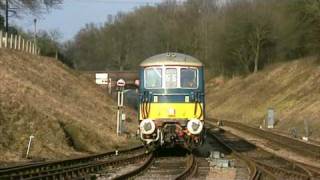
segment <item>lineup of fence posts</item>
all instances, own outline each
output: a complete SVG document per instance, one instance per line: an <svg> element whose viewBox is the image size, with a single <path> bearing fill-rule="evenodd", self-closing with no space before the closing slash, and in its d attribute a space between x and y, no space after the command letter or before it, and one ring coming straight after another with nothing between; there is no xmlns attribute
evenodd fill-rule
<svg viewBox="0 0 320 180"><path fill-rule="evenodd" d="M40 55L40 49L37 47L33 41L27 40L21 37L21 35L14 34L10 34L6 32L0 31L0 48L7 48L16 50L32 54L39 55Z"/></svg>

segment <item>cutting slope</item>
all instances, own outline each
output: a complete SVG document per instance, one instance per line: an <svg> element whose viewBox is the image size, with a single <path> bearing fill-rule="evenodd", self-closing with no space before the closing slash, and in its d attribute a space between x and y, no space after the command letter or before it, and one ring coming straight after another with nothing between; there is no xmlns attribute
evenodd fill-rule
<svg viewBox="0 0 320 180"><path fill-rule="evenodd" d="M302 136L304 132L304 120L307 120L312 132L311 137L320 138L320 131L317 130L320 128L320 67L315 58L306 58L308 59L299 60L287 63L278 64L268 67L264 70L256 74L250 75L247 77L236 77L229 80L225 80L216 78L210 81L207 88L208 116L236 121L240 121L254 125L258 125L262 124L266 116L266 110L270 107L275 108L277 123L276 128L280 129L284 132L289 132L290 129L297 128L299 135Z"/></svg>
<svg viewBox="0 0 320 180"><path fill-rule="evenodd" d="M96 86L89 78L68 68L61 63L53 59L25 54L17 52L0 49L0 155L0 161L15 160L20 160L25 154L30 134L35 136L33 145L31 149L31 155L35 157L56 158L64 157L79 152L96 152L114 149L115 147L122 146L128 143L124 137L118 139L115 133L115 114L116 108L114 101L108 96L106 96L104 91ZM135 116L131 110L127 116L133 119L128 119L131 133L136 126L134 120Z"/></svg>

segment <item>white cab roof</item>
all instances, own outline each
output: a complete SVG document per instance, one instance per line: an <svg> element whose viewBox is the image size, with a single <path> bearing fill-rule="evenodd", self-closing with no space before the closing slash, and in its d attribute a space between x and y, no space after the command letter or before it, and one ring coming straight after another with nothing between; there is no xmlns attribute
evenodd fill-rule
<svg viewBox="0 0 320 180"><path fill-rule="evenodd" d="M143 61L140 65L141 67L158 66L164 65L171 66L194 66L199 67L204 65L197 59L191 56L185 54L177 53L164 53L162 54L156 55L149 58Z"/></svg>

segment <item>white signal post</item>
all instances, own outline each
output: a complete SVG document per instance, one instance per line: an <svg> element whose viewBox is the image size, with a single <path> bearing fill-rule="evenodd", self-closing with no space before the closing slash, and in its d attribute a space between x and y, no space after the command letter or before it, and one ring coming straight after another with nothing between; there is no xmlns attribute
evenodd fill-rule
<svg viewBox="0 0 320 180"><path fill-rule="evenodd" d="M112 94L112 80L113 79L109 78L108 86L108 90L109 94Z"/></svg>
<svg viewBox="0 0 320 180"><path fill-rule="evenodd" d="M31 146L32 140L34 137L32 134L29 138L29 141L26 154L26 158L28 158Z"/></svg>
<svg viewBox="0 0 320 180"><path fill-rule="evenodd" d="M124 121L123 123L122 120L124 120L123 109L124 93L123 91L126 83L125 82L123 79L119 79L116 84L117 84L117 89L118 89L117 93L118 101L117 120L117 134L118 136L121 135L123 128Z"/></svg>

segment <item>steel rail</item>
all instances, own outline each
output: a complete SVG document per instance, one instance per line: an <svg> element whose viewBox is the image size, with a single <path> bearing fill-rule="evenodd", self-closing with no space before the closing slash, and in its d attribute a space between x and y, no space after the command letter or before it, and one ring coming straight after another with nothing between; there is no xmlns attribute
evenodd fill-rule
<svg viewBox="0 0 320 180"><path fill-rule="evenodd" d="M129 163L133 163L137 161L147 157L151 155L144 153L142 153L128 158L122 158L108 161L108 160L104 161L90 162L92 163L81 165L79 165L75 167L62 168L59 172L51 171L52 172L47 172L47 174L40 175L27 178L23 178L26 180L39 179L54 179L56 178L61 179L70 178L68 179L88 177L94 178L93 175L89 175L92 173L96 173L109 166L124 165L122 164Z"/></svg>
<svg viewBox="0 0 320 180"><path fill-rule="evenodd" d="M113 179L116 180L127 179L135 176L139 174L148 168L149 166L152 162L154 158L154 154L153 152L148 155L150 156L148 156L143 164L137 168L133 169L133 170L128 172L128 173L123 174L116 177Z"/></svg>
<svg viewBox="0 0 320 180"><path fill-rule="evenodd" d="M210 119L216 122L220 122L224 125L240 130L244 132L258 136L258 137L266 139L283 147L288 148L299 154L309 157L317 159L320 159L320 146L319 146L312 144L303 142L299 140L295 139L282 135L268 131L267 131L247 125L237 122L230 121L226 120ZM212 123L207 121L207 123L212 125Z"/></svg>
<svg viewBox="0 0 320 180"><path fill-rule="evenodd" d="M314 179L320 179L320 169L317 167L312 166L307 164L301 163L296 164L299 166L300 166L300 167L305 169L305 171L307 171L310 177L312 177Z"/></svg>
<svg viewBox="0 0 320 180"><path fill-rule="evenodd" d="M219 142L230 150L234 153L235 152L238 157L243 159L248 163L252 163L256 166L257 172L261 171L265 173L269 176L274 179L278 179L279 175L296 179L307 180L309 180L313 177L310 177L310 173L309 172L304 170L306 174L299 173L295 171L292 171L278 167L275 167L262 162L263 161L256 160L246 156L245 154L237 152L233 147L224 142L221 138L216 135L212 133L211 134L212 136L218 140L218 142ZM286 159L282 159L284 160L295 165L297 163ZM241 138L236 135L232 134L232 135L241 139ZM251 179L254 177L252 173L251 178ZM251 166L253 165L248 165Z"/></svg>
<svg viewBox="0 0 320 180"><path fill-rule="evenodd" d="M258 168L256 164L250 159L244 156L236 151L229 145L223 142L222 140L212 133L210 133L221 145L233 153L233 155L247 164L250 176L249 180L259 180L261 176L261 172ZM276 178L272 173L268 172L267 172L270 176L272 179L276 180Z"/></svg>
<svg viewBox="0 0 320 180"><path fill-rule="evenodd" d="M91 162L100 160L115 155L115 151L109 151L109 152L92 155L85 156L81 157L67 159L63 160L55 161L44 162L42 163L30 164L14 166L2 168L0 170L0 179L4 177L14 176L15 177L19 176L21 177L25 175L34 173L38 173L51 170L51 169L55 169L75 166L81 164L87 164ZM126 153L141 149L144 147L142 146L138 146L133 148L127 149L122 149L117 152L121 154Z"/></svg>
<svg viewBox="0 0 320 180"><path fill-rule="evenodd" d="M306 143L302 141L297 139L291 138L287 136L272 132L263 130L259 128L257 128L237 122L230 121L226 120L210 119L215 122L219 122L219 121L224 125L249 133L268 140L278 145L283 146L288 147L296 153L314 158L319 159L320 155L320 146L315 144ZM314 167L314 166L299 162L295 162L297 166L303 169L307 172L309 177L313 177L315 179L320 179L320 168L318 167ZM284 158L285 159L289 161L291 161L291 160ZM214 125L210 122L208 124ZM311 153L313 155L310 155L310 151Z"/></svg>
<svg viewBox="0 0 320 180"><path fill-rule="evenodd" d="M306 180L310 180L311 178L310 176L299 173L293 171L285 170L286 169L271 166L258 161L256 161L257 167L261 169L265 172L271 173L274 174L277 178L280 174L283 178L283 176L290 177L290 179Z"/></svg>
<svg viewBox="0 0 320 180"><path fill-rule="evenodd" d="M178 180L183 180L193 176L197 169L197 162L195 156L192 154L191 153L188 157L187 164L187 168L180 174L175 178L173 179Z"/></svg>

